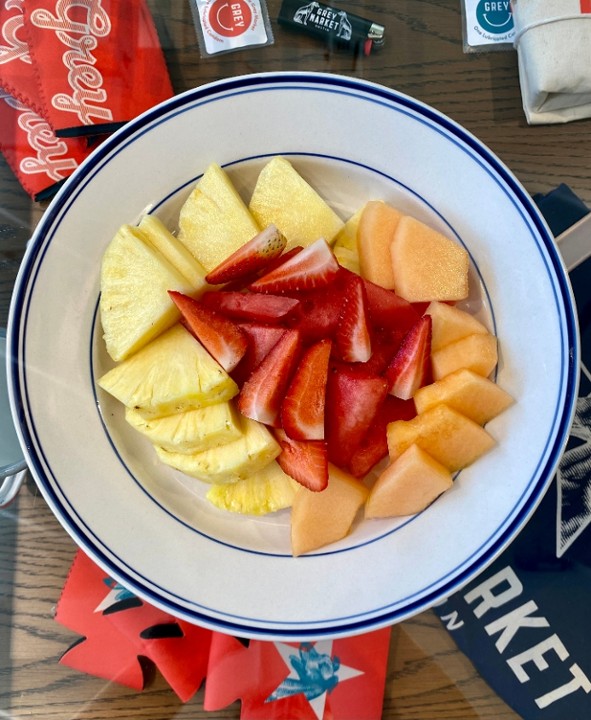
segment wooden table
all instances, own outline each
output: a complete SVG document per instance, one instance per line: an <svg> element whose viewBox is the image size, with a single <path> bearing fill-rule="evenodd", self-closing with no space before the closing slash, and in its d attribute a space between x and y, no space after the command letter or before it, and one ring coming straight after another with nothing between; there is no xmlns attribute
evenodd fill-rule
<svg viewBox="0 0 591 720"><path fill-rule="evenodd" d="M522 110L516 58L514 51L479 54L463 53L460 3L456 0L356 0L346 4L352 11L385 25L388 39L384 49L367 57L329 51L317 40L285 31L274 22L274 45L206 58L201 58L188 0L149 0L176 92L210 81L237 74L274 70L310 70L342 73L385 84L436 107L475 134L509 166L530 193L546 192L563 181L591 206L591 121L551 126L528 127ZM239 718L238 703L217 714L203 711L202 692L184 706L158 674L141 694L70 670L58 664L59 657L77 637L53 621L53 613L76 549L45 503L30 479L15 503L0 512L0 716L16 720L33 717L45 720L133 718ZM499 720L517 717L482 680L431 611L393 627L383 717L425 720L432 718L493 718ZM11 226L0 238L0 323L5 324L12 285L29 235L45 208L29 199L4 161L0 159L0 224ZM268 0L270 17L276 19L280 1Z"/></svg>

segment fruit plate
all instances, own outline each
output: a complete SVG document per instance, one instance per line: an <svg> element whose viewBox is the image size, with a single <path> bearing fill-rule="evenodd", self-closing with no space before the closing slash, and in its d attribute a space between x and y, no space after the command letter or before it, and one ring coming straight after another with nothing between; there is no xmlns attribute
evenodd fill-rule
<svg viewBox="0 0 591 720"><path fill-rule="evenodd" d="M10 311L8 371L13 413L30 468L47 503L73 538L107 573L146 600L187 621L235 634L266 639L310 639L359 633L403 620L453 593L493 560L526 522L548 487L568 436L577 389L579 352L576 315L567 275L549 231L525 190L501 161L468 132L432 108L388 88L351 78L317 73L273 73L238 77L195 88L150 110L108 138L62 187L39 224L22 264ZM452 489L421 514L399 520L359 521L346 539L309 555L292 558L289 544L289 510L261 518L225 514L205 501L206 486L159 464L145 442L124 422L121 411L94 384L108 365L98 320L99 271L103 250L123 222L135 222L143 211L153 212L173 229L182 202L211 161L222 165L246 200L261 167L274 155L284 155L345 220L369 198L382 198L456 239L470 253L472 291L465 306L498 334L501 351L496 380L517 402L487 426L498 442L495 449L458 475Z"/></svg>

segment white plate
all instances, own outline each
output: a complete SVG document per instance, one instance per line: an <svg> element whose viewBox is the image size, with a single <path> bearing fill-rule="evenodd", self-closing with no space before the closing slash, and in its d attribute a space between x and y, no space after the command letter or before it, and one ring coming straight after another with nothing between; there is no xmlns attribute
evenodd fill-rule
<svg viewBox="0 0 591 720"><path fill-rule="evenodd" d="M576 317L568 280L552 237L529 197L508 169L473 136L433 109L389 89L354 79L320 74L270 74L241 77L197 88L150 110L106 141L64 186L47 211L28 249L13 298L9 336L9 371L14 415L31 469L47 502L76 542L112 576L145 599L189 621L231 633L264 638L315 638L352 634L399 621L447 596L480 571L504 548L534 510L551 479L568 434L577 387L578 346ZM260 520L229 515L210 507L204 499L206 487L159 465L145 442L123 423L121 408L97 391L94 381L108 365L97 322L100 259L106 246L122 222L133 222L146 206L173 226L181 203L211 161L224 165L247 201L259 168L273 155L287 156L344 218L373 196L388 200L452 236L467 248L473 261L470 307L500 337L499 383L517 399L515 405L488 426L499 446L458 477L453 488L424 513L404 521L361 522L347 539L315 554L294 559L289 555L289 516L286 511Z"/></svg>

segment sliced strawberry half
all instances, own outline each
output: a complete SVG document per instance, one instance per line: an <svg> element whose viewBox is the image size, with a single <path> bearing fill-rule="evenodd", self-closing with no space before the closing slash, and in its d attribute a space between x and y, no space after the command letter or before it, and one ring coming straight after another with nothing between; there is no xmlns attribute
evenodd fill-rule
<svg viewBox="0 0 591 720"><path fill-rule="evenodd" d="M363 280L355 274L351 274L345 293L344 300L336 331L336 345L340 358L347 362L366 362L370 359L372 352L372 347L367 307L366 293Z"/></svg>
<svg viewBox="0 0 591 720"><path fill-rule="evenodd" d="M280 265L251 284L250 289L256 292L284 292L290 290L306 290L327 285L335 279L339 271L339 265L329 245L324 239L320 238Z"/></svg>
<svg viewBox="0 0 591 720"><path fill-rule="evenodd" d="M327 376L332 344L331 339L324 339L310 347L303 353L281 407L281 425L290 438L298 440L324 440L325 401Z"/></svg>
<svg viewBox="0 0 591 720"><path fill-rule="evenodd" d="M295 313L288 318L287 323L290 327L295 327L301 332L304 342L310 344L328 337L334 337L344 301L344 285L337 276L336 280L328 286L305 292L301 292L297 294L300 304Z"/></svg>
<svg viewBox="0 0 591 720"><path fill-rule="evenodd" d="M247 351L248 341L243 331L232 321L191 297L177 291L169 291L169 295L181 312L181 322L201 343L218 363L228 372L232 371L238 364Z"/></svg>
<svg viewBox="0 0 591 720"><path fill-rule="evenodd" d="M413 400L403 400L388 394L380 406L374 419L360 445L352 457L349 464L349 470L352 475L358 478L363 478L371 471L373 467L388 455L387 426L390 422L398 420L410 420L417 414Z"/></svg>
<svg viewBox="0 0 591 720"><path fill-rule="evenodd" d="M286 244L286 239L279 231L275 225L271 224L239 248L206 275L205 279L209 283L215 285L235 281L263 270L273 260L281 255Z"/></svg>
<svg viewBox="0 0 591 720"><path fill-rule="evenodd" d="M385 376L388 381L390 394L405 400L412 398L415 392L428 381L430 374L430 363L432 324L431 315L423 315L412 327L403 340L398 351L386 371Z"/></svg>
<svg viewBox="0 0 591 720"><path fill-rule="evenodd" d="M369 318L374 327L397 331L405 335L418 320L422 314L409 302L397 295L394 291L386 289L368 280L364 280Z"/></svg>
<svg viewBox="0 0 591 720"><path fill-rule="evenodd" d="M340 364L331 364L327 385L325 419L325 435L328 446L328 459L341 468L346 469L353 455L361 444L367 432L388 392L388 381L380 376L365 374L356 368Z"/></svg>
<svg viewBox="0 0 591 720"><path fill-rule="evenodd" d="M321 441L295 440L291 438L280 428L274 432L282 450L276 460L284 472L305 487L314 492L320 492L328 486L328 463L326 442Z"/></svg>
<svg viewBox="0 0 591 720"><path fill-rule="evenodd" d="M296 313L299 306L299 299L275 295L269 295L235 291L211 291L203 294L201 302L205 305L233 319L259 322L280 323Z"/></svg>
<svg viewBox="0 0 591 720"><path fill-rule="evenodd" d="M245 382L237 398L237 408L245 416L273 427L279 427L281 404L296 365L299 359L301 343L300 334L295 330L285 330L280 339L253 372Z"/></svg>
<svg viewBox="0 0 591 720"><path fill-rule="evenodd" d="M239 326L246 335L248 340L248 348L243 358L232 374L233 379L241 386L248 378L256 368L268 354L279 340L285 331L285 327L268 325L257 323L238 323Z"/></svg>

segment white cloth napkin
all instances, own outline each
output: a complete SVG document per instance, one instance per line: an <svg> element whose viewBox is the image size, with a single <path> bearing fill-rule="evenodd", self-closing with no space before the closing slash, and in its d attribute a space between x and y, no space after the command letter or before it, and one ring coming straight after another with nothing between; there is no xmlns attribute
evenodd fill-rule
<svg viewBox="0 0 591 720"><path fill-rule="evenodd" d="M528 123L533 124L561 123L591 117L591 0L513 0L513 15L516 32L514 43L518 53L519 74L524 110Z"/></svg>

